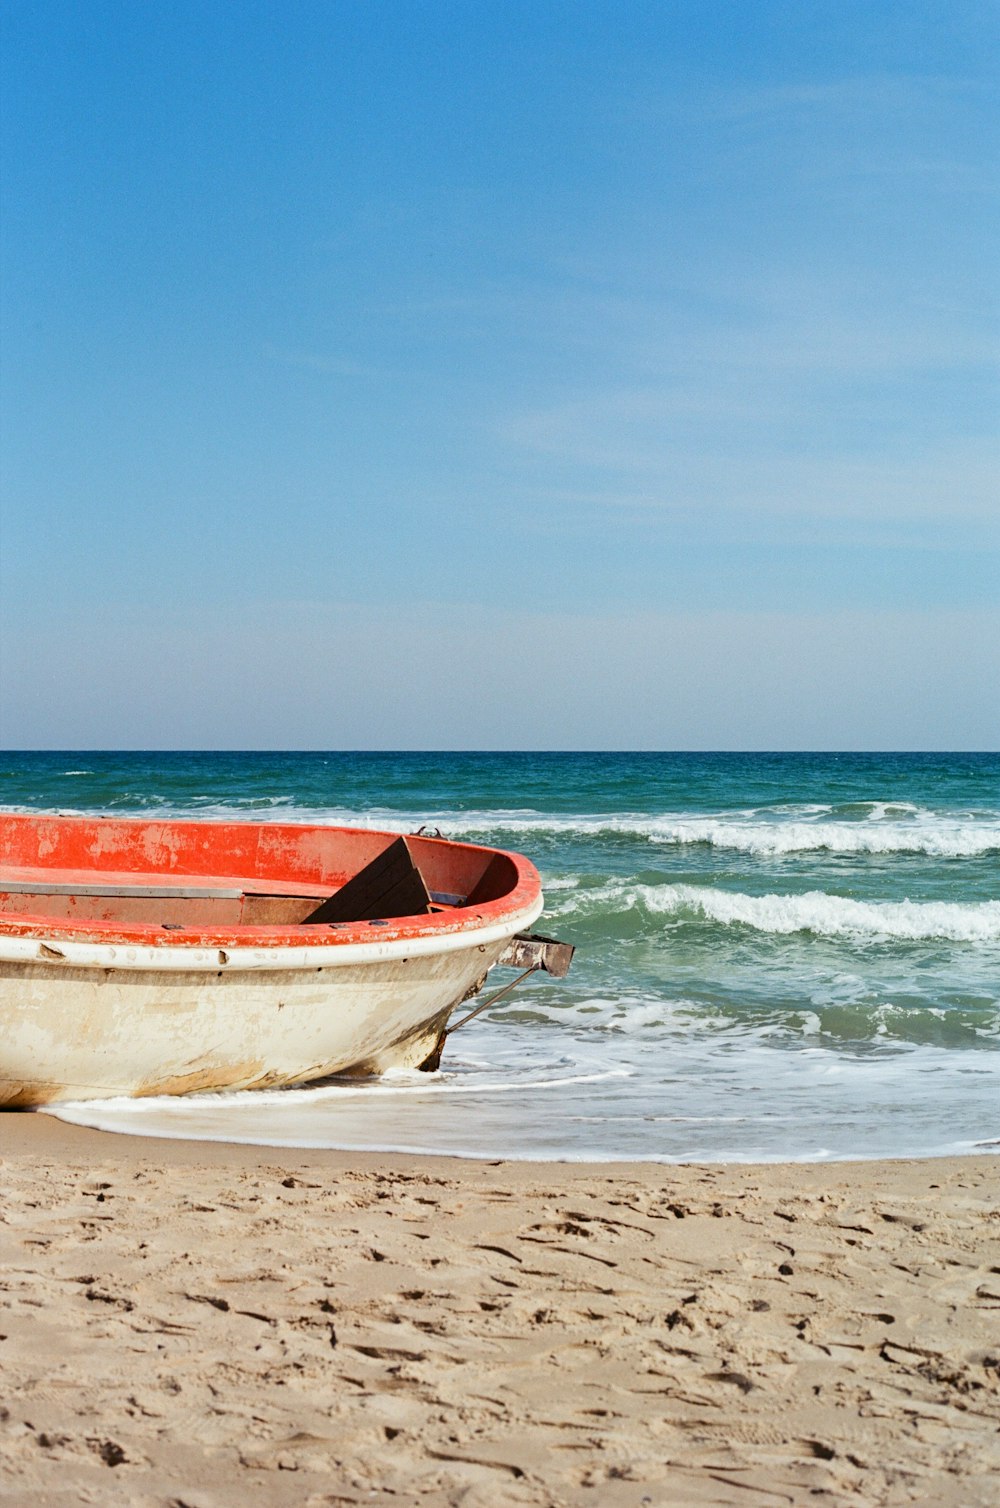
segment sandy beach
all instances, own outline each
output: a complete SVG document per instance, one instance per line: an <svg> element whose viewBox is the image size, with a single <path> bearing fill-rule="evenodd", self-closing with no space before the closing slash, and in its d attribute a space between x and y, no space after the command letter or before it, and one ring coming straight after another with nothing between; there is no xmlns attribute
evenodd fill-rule
<svg viewBox="0 0 1000 1508"><path fill-rule="evenodd" d="M482 1163L145 1140L74 1129L42 1115L0 1116L2 1186L0 1312L0 1495L14 1505L119 1504L201 1508L246 1504L597 1505L806 1503L995 1505L1000 1470L1000 1163L995 1158L741 1167Z"/></svg>

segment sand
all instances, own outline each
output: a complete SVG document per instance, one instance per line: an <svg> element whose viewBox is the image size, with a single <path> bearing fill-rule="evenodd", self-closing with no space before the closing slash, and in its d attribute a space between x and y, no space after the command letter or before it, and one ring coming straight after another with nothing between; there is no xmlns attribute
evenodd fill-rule
<svg viewBox="0 0 1000 1508"><path fill-rule="evenodd" d="M0 1115L0 1497L9 1504L234 1508L238 1505L466 1505L857 1504L996 1505L1000 1499L1000 1165L996 1158L760 1167L522 1164L248 1148L119 1137L71 1128L43 1115Z"/></svg>

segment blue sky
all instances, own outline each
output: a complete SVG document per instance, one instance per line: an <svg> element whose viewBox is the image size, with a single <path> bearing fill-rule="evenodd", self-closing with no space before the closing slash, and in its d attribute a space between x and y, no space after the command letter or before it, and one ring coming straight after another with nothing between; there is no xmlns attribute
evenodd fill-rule
<svg viewBox="0 0 1000 1508"><path fill-rule="evenodd" d="M1000 7L970 3L508 3L378 0L147 4L8 0L3 9L3 511L0 520L0 743L9 747L996 747L1000 731L1000 490L998 486L997 103Z"/></svg>

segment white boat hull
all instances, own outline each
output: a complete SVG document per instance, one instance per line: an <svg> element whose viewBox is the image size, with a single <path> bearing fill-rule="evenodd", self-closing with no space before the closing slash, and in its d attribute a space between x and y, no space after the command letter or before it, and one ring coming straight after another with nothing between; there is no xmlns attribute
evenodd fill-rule
<svg viewBox="0 0 1000 1508"><path fill-rule="evenodd" d="M510 937L537 919L542 902L504 923L442 936L328 947L203 949L125 947L55 938L10 938L0 941L0 1018L4 1022L0 1106L33 1106L54 1101L292 1085L340 1073L377 1074L394 1067L416 1068L436 1052L450 1012L473 991L504 950Z"/></svg>

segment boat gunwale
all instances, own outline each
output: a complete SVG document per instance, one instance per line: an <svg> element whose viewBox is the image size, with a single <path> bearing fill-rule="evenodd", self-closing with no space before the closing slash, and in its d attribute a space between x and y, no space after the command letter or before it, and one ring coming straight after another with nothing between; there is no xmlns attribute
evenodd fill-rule
<svg viewBox="0 0 1000 1508"><path fill-rule="evenodd" d="M29 959L15 943L42 944L48 942L89 950L124 949L134 954L184 955L192 960L189 967L202 968L207 964L193 959L202 949L223 950L234 960L264 951L304 960L306 954L336 954L338 963L400 955L400 944L410 944L413 952L447 951L474 944L482 931L499 937L535 920L542 908L540 875L531 861L514 851L417 834L418 841L508 859L515 867L516 881L503 896L468 907L447 907L427 914L341 923L251 924L234 923L165 927L160 923L56 917L42 913L0 914L0 961L40 962L37 950ZM216 820L65 816L53 812L2 814L17 821L47 820L70 824L109 820L124 827L169 826L211 829L249 829L306 836L321 834L333 840L339 834L360 835L390 843L401 837L397 831L326 824L223 822ZM80 884L91 884L100 869L79 868ZM163 967L153 963L138 964L123 957L114 967ZM305 962L278 963L277 958L265 967L306 967ZM260 884L261 876L232 876L242 883ZM43 876L45 865L31 865L32 872ZM185 872L178 881L198 878ZM172 961L167 967L186 966ZM261 966L247 961L243 967Z"/></svg>

